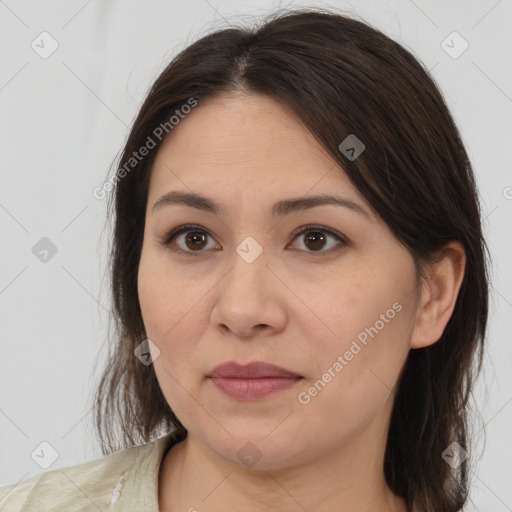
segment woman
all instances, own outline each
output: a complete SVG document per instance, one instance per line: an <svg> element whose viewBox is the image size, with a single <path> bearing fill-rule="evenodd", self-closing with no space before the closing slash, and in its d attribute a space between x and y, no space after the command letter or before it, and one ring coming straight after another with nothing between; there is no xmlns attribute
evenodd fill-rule
<svg viewBox="0 0 512 512"><path fill-rule="evenodd" d="M128 137L117 172L95 194L109 193L115 221L111 264L116 330L115 344L96 395L96 424L106 457L48 473L7 490L3 510L85 510L94 509L166 511L269 510L455 512L467 501L470 456L467 405L476 372L480 370L487 318L488 280L478 201L471 165L456 126L437 87L422 65L406 49L363 22L324 10L299 10L273 16L254 30L231 28L202 37L176 57L153 84Z"/></svg>

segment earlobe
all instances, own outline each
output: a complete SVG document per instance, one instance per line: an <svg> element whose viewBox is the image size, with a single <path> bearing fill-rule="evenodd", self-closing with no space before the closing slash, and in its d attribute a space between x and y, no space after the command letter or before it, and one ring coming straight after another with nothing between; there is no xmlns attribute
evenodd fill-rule
<svg viewBox="0 0 512 512"><path fill-rule="evenodd" d="M429 266L426 279L422 284L418 307L416 312L415 323L411 337L410 348L420 348L431 345L440 339L447 324L453 312L464 276L466 261L466 256L463 246L457 241L451 241L442 248L436 261Z"/></svg>

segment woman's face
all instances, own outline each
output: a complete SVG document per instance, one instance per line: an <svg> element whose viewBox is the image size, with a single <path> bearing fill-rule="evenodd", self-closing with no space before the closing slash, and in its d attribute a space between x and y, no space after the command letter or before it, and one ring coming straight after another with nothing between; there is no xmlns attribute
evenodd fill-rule
<svg viewBox="0 0 512 512"><path fill-rule="evenodd" d="M398 376L407 356L416 312L416 280L413 259L336 164L306 128L282 104L261 95L225 95L198 106L179 122L160 148L152 172L138 280L139 297L147 336L153 344L154 369L166 400L193 439L211 453L231 462L265 468L285 467L332 454L334 450L347 450L382 445ZM215 366L232 360L242 365L255 361L275 364L300 376L283 389L264 396L234 397L223 392L210 377ZM217 213L182 202L164 202L153 208L161 197L171 192L200 195L221 206ZM339 197L342 203L299 208L273 207L282 201L301 201L321 194ZM162 242L172 230L186 224L194 225L177 234L166 247Z"/></svg>

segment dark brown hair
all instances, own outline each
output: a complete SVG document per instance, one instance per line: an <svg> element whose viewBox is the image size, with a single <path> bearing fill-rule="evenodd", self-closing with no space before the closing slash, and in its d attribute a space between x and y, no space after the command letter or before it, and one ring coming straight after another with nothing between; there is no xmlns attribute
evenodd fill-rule
<svg viewBox="0 0 512 512"><path fill-rule="evenodd" d="M455 308L441 338L431 346L410 351L400 378L391 419L383 468L389 487L412 507L431 512L454 512L460 510L468 496L468 459L455 469L444 461L441 453L454 441L469 451L469 400L476 375L481 371L488 307L487 249L481 231L480 209L472 167L457 127L442 96L427 70L407 49L363 21L326 9L302 9L289 12L276 12L255 28L235 27L216 31L191 44L172 60L152 86L131 129L119 162L124 165L172 115L192 98L199 104L225 92L242 92L266 95L286 104L321 143L410 253L421 270L447 241L459 240L466 251L466 270ZM130 170L116 176L108 207L114 221L110 263L115 328L109 358L95 395L95 421L104 454L151 441L173 430L181 441L188 434L165 400L152 365L140 364L133 351L146 337L137 291L137 277L143 238L150 172L161 141L155 147ZM365 145L365 151L353 161L345 157L338 147L349 134L355 134Z"/></svg>

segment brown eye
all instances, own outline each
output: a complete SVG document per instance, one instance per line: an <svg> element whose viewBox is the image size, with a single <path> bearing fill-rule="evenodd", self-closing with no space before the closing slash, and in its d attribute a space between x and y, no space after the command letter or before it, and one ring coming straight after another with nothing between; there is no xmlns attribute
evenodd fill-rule
<svg viewBox="0 0 512 512"><path fill-rule="evenodd" d="M200 250L206 246L206 239L208 235L204 233L196 231L188 231L184 239L184 242L189 249L194 250Z"/></svg>
<svg viewBox="0 0 512 512"><path fill-rule="evenodd" d="M206 252L205 248L208 246L208 239L211 238L210 234L206 231L194 225L185 225L174 229L165 237L160 242L161 244L176 252L189 254L195 256L199 256L204 252Z"/></svg>
<svg viewBox="0 0 512 512"><path fill-rule="evenodd" d="M184 225L174 229L166 236L160 240L161 244L175 252L182 253L193 256L200 256L204 253L208 252L208 243L210 239L214 245L209 248L219 250L221 247L217 244L213 243L214 241L210 234L205 230L195 225ZM347 241L339 234L321 226L309 225L302 227L293 234L293 240L297 239L302 240L302 244L304 248L298 248L303 252L319 256L327 255L331 253L342 249L347 245Z"/></svg>
<svg viewBox="0 0 512 512"><path fill-rule="evenodd" d="M308 231L304 239L304 242L307 247L315 251L320 250L325 246L326 240L326 236L322 232Z"/></svg>
<svg viewBox="0 0 512 512"><path fill-rule="evenodd" d="M314 254L324 255L341 249L348 244L341 235L321 226L311 226L300 227L300 231L295 233L294 240L298 239L303 241L304 251ZM333 240L338 243L331 243L329 247L324 251L324 247L329 246L329 239Z"/></svg>

